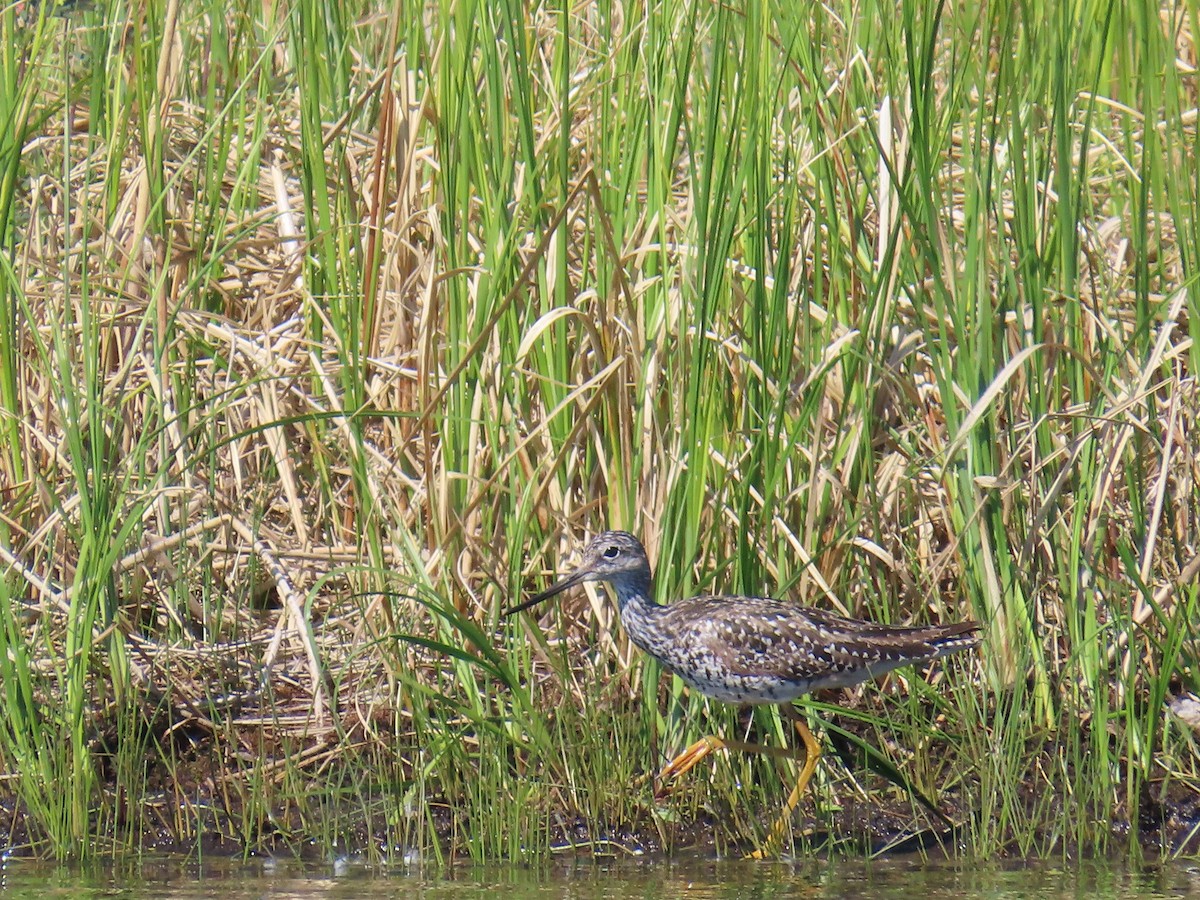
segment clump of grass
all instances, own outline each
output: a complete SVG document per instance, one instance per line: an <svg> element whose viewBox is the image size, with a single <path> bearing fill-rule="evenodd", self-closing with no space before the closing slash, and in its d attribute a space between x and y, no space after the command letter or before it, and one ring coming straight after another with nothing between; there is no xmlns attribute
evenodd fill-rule
<svg viewBox="0 0 1200 900"><path fill-rule="evenodd" d="M219 835L244 852L268 845L434 858L543 856L566 837L672 847L699 818L722 849L761 828L782 801L788 776L771 760L720 760L672 798L657 802L642 777L703 730L790 737L771 710L746 718L692 696L633 653L601 595L573 596L531 628L500 621L499 610L602 526L637 530L656 561L661 599L707 590L769 593L887 622L981 619L985 645L927 686L912 672L809 708L896 780L957 808L968 853L1072 854L1082 847L1138 848L1138 828L1197 782L1194 735L1164 724L1164 700L1196 685L1196 302L1192 291L1197 227L1193 18L1147 6L1027 4L1023 16L918 0L838 6L435 4L149 4L134 10L114 0L74 9L33 3L0 12L0 493L0 682L0 756L30 849L62 856ZM832 756L803 814L836 836L854 804L913 802Z"/></svg>

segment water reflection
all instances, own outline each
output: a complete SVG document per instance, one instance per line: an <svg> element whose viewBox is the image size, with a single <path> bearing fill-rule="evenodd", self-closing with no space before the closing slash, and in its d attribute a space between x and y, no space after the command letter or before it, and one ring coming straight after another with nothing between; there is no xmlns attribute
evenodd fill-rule
<svg viewBox="0 0 1200 900"><path fill-rule="evenodd" d="M324 897L369 898L410 897L447 900L556 897L577 900L641 897L732 898L917 898L921 900L968 896L987 898L1082 897L1097 900L1193 896L1200 888L1200 866L1179 861L1138 868L1093 862L1061 866L1042 864L978 864L895 859L868 861L838 859L770 863L708 860L554 861L542 867L507 866L430 868L369 866L348 860L324 865L260 860L245 862L157 859L109 866L71 867L14 859L0 865L0 894L44 900L59 897L150 898L301 898Z"/></svg>

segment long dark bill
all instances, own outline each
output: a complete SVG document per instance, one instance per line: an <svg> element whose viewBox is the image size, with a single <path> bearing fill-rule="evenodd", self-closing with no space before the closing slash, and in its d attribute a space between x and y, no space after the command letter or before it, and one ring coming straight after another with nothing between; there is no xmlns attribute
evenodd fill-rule
<svg viewBox="0 0 1200 900"><path fill-rule="evenodd" d="M525 601L502 611L501 615L505 617L510 616L534 606L558 594L583 581L587 573L578 571Z"/></svg>

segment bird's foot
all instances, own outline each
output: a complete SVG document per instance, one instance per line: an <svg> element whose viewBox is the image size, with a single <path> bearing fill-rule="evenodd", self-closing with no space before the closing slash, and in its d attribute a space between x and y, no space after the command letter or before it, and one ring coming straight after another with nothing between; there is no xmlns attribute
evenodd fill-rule
<svg viewBox="0 0 1200 900"><path fill-rule="evenodd" d="M671 760L658 774L658 784L655 791L655 799L660 799L668 793L668 784L685 774L712 752L726 747L726 742L716 736L706 736L692 744L686 749Z"/></svg>

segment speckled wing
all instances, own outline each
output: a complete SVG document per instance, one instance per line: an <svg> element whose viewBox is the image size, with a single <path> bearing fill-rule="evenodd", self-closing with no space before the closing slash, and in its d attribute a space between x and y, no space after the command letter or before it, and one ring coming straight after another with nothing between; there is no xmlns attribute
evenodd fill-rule
<svg viewBox="0 0 1200 900"><path fill-rule="evenodd" d="M973 633L978 627L970 622L941 626L896 627L844 618L819 610L800 607L769 598L743 597L700 597L675 603L670 608L675 626L691 635L680 635L680 642L711 655L712 670L724 672L731 681L778 683L769 693L773 697L783 694L794 696L821 688L852 685L905 665L925 662L977 644Z"/></svg>

